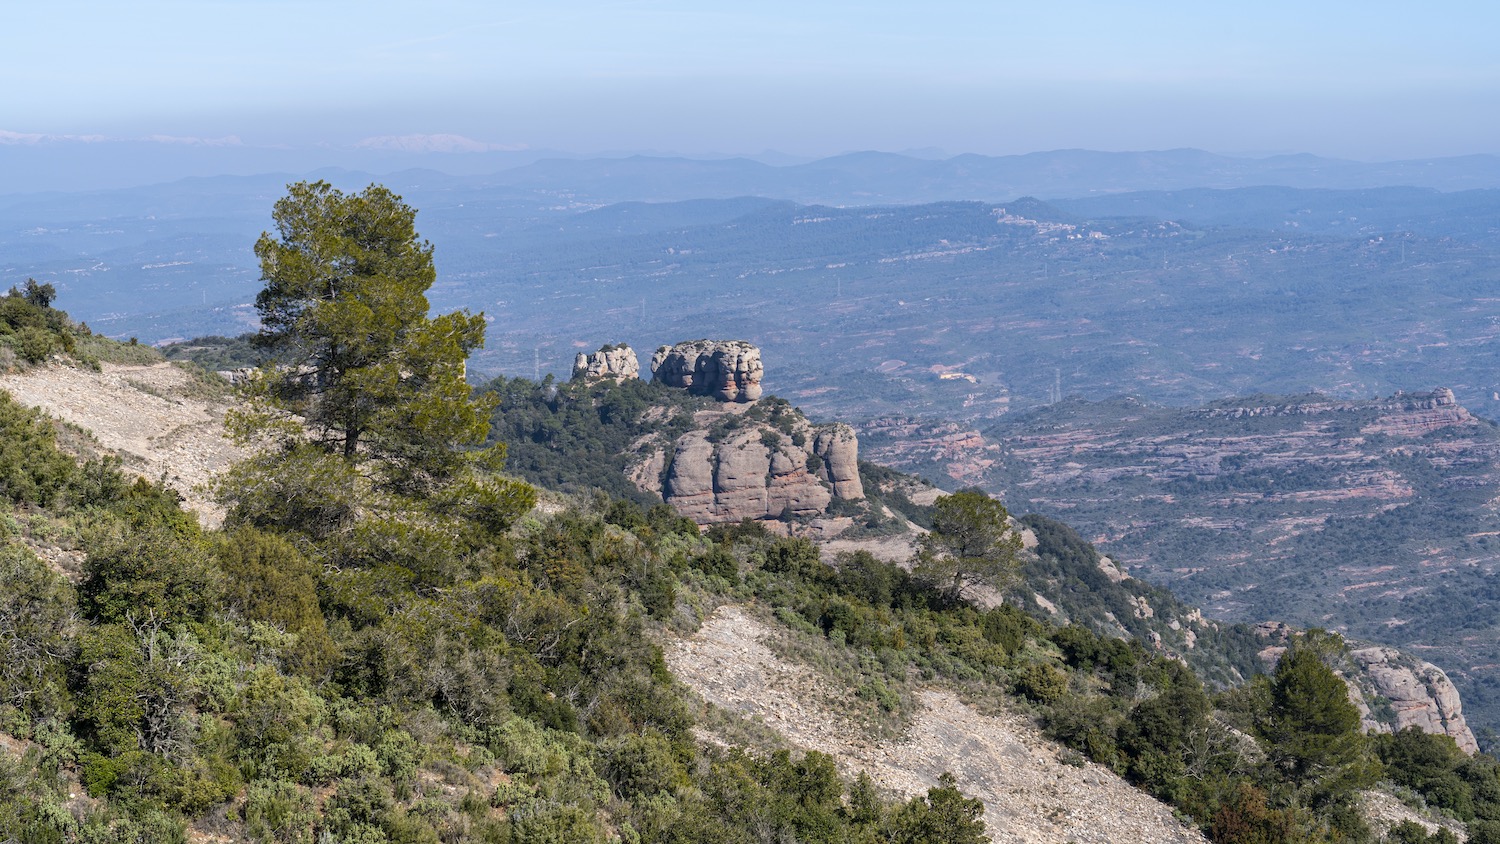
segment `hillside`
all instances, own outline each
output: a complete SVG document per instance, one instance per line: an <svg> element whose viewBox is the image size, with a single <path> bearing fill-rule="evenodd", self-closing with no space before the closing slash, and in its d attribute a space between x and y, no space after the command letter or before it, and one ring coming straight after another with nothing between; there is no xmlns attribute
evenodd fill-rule
<svg viewBox="0 0 1500 844"><path fill-rule="evenodd" d="M50 415L87 432L97 450L119 457L123 467L153 481L161 481L182 497L184 507L198 515L209 526L222 521L223 511L212 499L207 487L210 480L248 452L235 446L223 435L223 415L231 405L228 387L193 367L181 368L168 363L122 364L103 362L99 372L67 364L54 364L26 371L0 374L0 387L23 405L41 407Z"/></svg>
<svg viewBox="0 0 1500 844"><path fill-rule="evenodd" d="M1452 834L1367 813L1370 788L1449 815L1478 844L1500 839L1500 762L1472 748L1439 669L1320 630L1226 626L1121 573L1068 526L1033 515L1016 523L999 501L972 489L948 496L860 459L848 426L814 424L789 404L764 394L761 352L747 341L688 341L657 349L650 388L629 374L640 366L617 342L577 359L577 382L475 390L464 381L467 353L483 346L486 319L464 311L432 316L433 250L414 230L414 211L380 185L347 196L325 183L300 183L275 205L278 237L262 236L261 349L271 355L228 418L247 450L212 482L222 521L189 514L167 481L207 470L170 465L219 426L222 386L98 337L50 306L57 291L34 281L0 299L0 366L40 382L36 394L109 427L98 439L0 395L0 743L0 833L17 840L54 842L355 841L365 844L803 841L974 844L989 830L1032 837L1249 842L1451 842ZM533 464L587 493L569 499L504 473L511 432L537 432ZM843 535L844 551L812 541L819 515L914 558L882 560ZM1411 695L1373 699L1350 689L1358 667ZM1408 407L1453 422L1451 394ZM588 486L610 475L639 492L636 502ZM104 441L143 466L167 466L160 479L134 475ZM234 343L203 342L186 351L227 360ZM780 735L747 714L793 712ZM623 440L635 458L599 460ZM1032 217L1002 223L1042 229Z"/></svg>
<svg viewBox="0 0 1500 844"><path fill-rule="evenodd" d="M994 841L1059 842L1202 842L1203 837L1174 818L1167 807L1133 788L1105 766L1079 762L1069 750L1042 738L1028 719L1011 713L981 714L948 691L923 690L911 723L898 739L876 740L829 697L827 685L812 668L782 659L764 643L786 634L734 606L720 607L691 638L668 644L664 657L676 675L713 705L763 722L796 746L828 752L844 770L867 772L879 786L907 795L922 794L945 771L958 772L960 788L986 802L985 822Z"/></svg>
<svg viewBox="0 0 1500 844"><path fill-rule="evenodd" d="M659 620L636 632L649 634L666 652L666 666L722 714L712 715L712 708L688 719L708 745L694 752L704 760L719 760L724 742L762 749L757 754L783 743L829 755L808 757L807 766L825 758L850 777L867 771L882 789L889 789L894 807L907 800L924 801L943 786L937 775L952 768L963 791L987 801L984 820L997 841L1179 841L1203 840L1172 817L1172 812L1127 783L1150 786L1157 776L1130 762L1133 744L1100 759L1106 766L1086 761L1079 753L1098 754L1094 745L1074 745L1076 751L1055 743L1061 738L1076 743L1077 738L1058 726L1063 703L1043 680L1055 672L1081 672L1074 683L1091 690L1092 706L1103 706L1110 670L1089 680L1088 658L1075 654L1078 647L1088 641L1066 632L1070 629L1022 621L1023 615L975 616L966 609L950 617L947 610L919 610L909 602L920 598L919 586L907 579L902 586L898 570L881 568L868 556L837 556L838 572L812 563L810 547L796 540L777 540L740 529L725 529L715 545L692 532L680 535L678 525L661 520L660 513L612 505L604 517L569 509L558 516L536 515L518 528L515 538L533 549L530 553L604 555L590 563L589 579L626 577L613 582L628 595L628 604ZM513 783L528 783L525 789L557 789L529 760L527 748L539 741L565 758L584 752L568 735L594 736L594 728L572 718L598 718L597 710L574 708L576 705L549 705L520 691L510 679L510 704L526 717L483 715L477 699L452 699L460 688L451 686L434 701L438 711L411 715L405 708L424 701L430 681L443 685L470 670L459 669L459 675L440 680L441 666L429 679L415 679L416 687L395 687L377 695L389 718L384 735L335 731L342 738L324 751L405 755L404 768L382 768L374 781L366 773L365 787L375 787L374 828L383 829L390 841L399 829L418 829L430 820L435 829L525 829L521 807L535 807ZM312 774L312 783L328 783L318 791L286 780L267 780L261 773L235 799L233 776L216 784L204 779L200 765L217 765L207 746L183 758L187 781L147 780L149 789L166 789L165 792L127 792L124 781L98 768L98 757L80 757L81 768L72 768L68 754L39 763L35 754L49 747L49 721L14 718L26 711L12 711L12 738L4 739L10 754L30 754L16 770L20 789L45 806L45 765L61 765L62 787L91 796L71 805L96 813L93 829L113 829L118 834L145 835L151 841L171 841L173 811L196 818L187 830L197 840L262 840L254 829L264 829L273 793L315 812L290 821L295 825L315 825L315 817L327 817L332 824L346 803L354 783L342 774ZM132 409L136 420L155 420L161 411L163 423L196 406L187 405L187 396L169 396L168 390L184 390L183 370L153 366L104 366L100 372L54 366L6 376L18 390L28 390L40 403L58 402L58 411L68 409L69 395L110 393L112 403ZM1045 537L1026 577L1030 591L1016 596L1020 603L1031 601L1033 611L1056 619L1094 625L1110 616L1097 609L1109 589L1098 589L1099 598L1085 598L1069 584L1089 575L1060 558L1062 543ZM1197 643L1197 656L1229 644L1214 626L1175 603L1169 596L1141 585L1125 599L1131 606L1152 606L1151 624L1160 624L1170 648L1183 646L1182 631L1199 631L1199 637L1189 633L1188 651ZM264 667L230 682L220 703L201 697L204 691L192 691L200 710L192 717L196 736L217 725L233 730L236 742L246 742L246 706L258 706L256 686L272 682ZM336 567L319 577L317 587L338 602L330 618L349 618L348 612L364 613L358 609L362 588L350 579L370 564L358 560L364 552L351 545L323 548L316 535L300 533L286 534L319 555L338 555L326 559ZM923 666L914 676L911 668L891 671L897 653L884 646L876 663L870 663L872 637L888 636L890 630L907 630L908 638L934 622L949 631L929 645L900 646ZM125 574L105 574L101 565L111 557L86 530L79 543L83 562L74 575L85 595L102 589L120 589L130 580L103 580ZM602 766L606 780L595 781L594 789L617 789L612 815L634 825L658 823L628 806L630 792L620 792L617 750L587 751ZM357 675L344 675L345 669L336 670L333 683L287 676L276 682L295 685L306 695L317 687L326 705L348 706L339 702L343 686ZM310 658L314 652L300 651L297 642L311 643L314 628L300 628L303 632L277 648L294 648L275 659L282 671ZM962 634L963 625L984 621L985 636L1005 649L987 655L968 646L952 649L972 634ZM619 541L642 544L647 554L618 574L609 574ZM208 614L177 629L206 631L205 624L221 625L219 636L243 636L234 632L234 618L215 620L211 604L191 611ZM583 600L581 595L542 570L531 570L539 589L522 601L542 600L554 588ZM871 607L864 595L883 577L901 601ZM83 687L79 718L99 718L89 696L105 689L103 675ZM1130 660L1142 660L1136 670L1173 673L1171 662L1149 657L1144 650ZM385 589L388 600L420 601L388 617L393 625L428 601ZM770 612L775 622L725 604L748 597ZM136 805L166 805L172 811L153 820L125 807ZM497 816L492 810L473 812L474 795L490 793L489 804L508 808ZM52 504L48 519L71 526L73 516L62 505ZM420 643L386 640L400 649L398 660L413 658ZM441 568L409 571L404 576L441 582ZM499 716L499 733L471 733L472 726ZM781 735L767 746L762 727L755 726L760 716ZM173 790L186 786L198 790L198 802L184 802ZM400 750L420 730L427 751ZM187 454L187 450L152 457L166 467ZM354 643L341 638L349 635L332 629L335 648L350 648ZM240 543L246 535L245 521L225 541ZM891 477L870 474L872 488L892 483ZM563 549L575 541L568 538L592 535L588 545ZM829 615L829 607L845 606L856 615ZM377 616L359 615L361 625L378 625ZM1129 631L1116 627L1116 633L1139 636L1134 617ZM228 808L213 810L214 801L229 796ZM752 777L778 777L773 766ZM1080 558L1080 564L1100 570L1097 560ZM109 430L99 439L99 446L119 435ZM566 802L595 800L573 792ZM508 827L492 825L496 817L510 817ZM400 627L389 627L388 636L407 636ZM1238 649L1243 655L1255 640L1243 640ZM169 570L159 574L170 581L182 575ZM655 706L683 706L657 697ZM1043 735L1034 716L1039 715L1051 738ZM545 823L562 823L554 809ZM211 424L198 422L191 430L210 430ZM721 666L737 666L732 676L721 672ZM404 567L382 569L388 578ZM214 660L235 658L219 650ZM5 804L0 802L0 823L5 823ZM288 705L284 697L273 697L277 706ZM84 637L83 648L93 648L92 639ZM242 574L229 574L230 587ZM102 741L86 732L86 742ZM265 689L276 696L294 693ZM708 762L715 769L730 762ZM896 613L888 622L879 613ZM167 473L186 479L186 471ZM846 673L858 662L853 679ZM477 675L462 682L483 682ZM61 686L48 694L66 694ZM680 744L675 753L691 753ZM876 580L859 580L859 577L876 577Z"/></svg>
<svg viewBox="0 0 1500 844"><path fill-rule="evenodd" d="M1094 403L1070 400L977 429L894 420L862 427L861 435L872 458L935 476L952 485L977 483L1001 493L1012 506L1066 519L1134 574L1167 586L1214 617L1255 622L1270 619L1337 629L1356 637L1414 648L1452 673L1477 724L1497 724L1492 580L1497 564L1493 503L1500 495L1500 431L1440 391L1358 401L1315 396L1254 396L1188 409L1165 408L1127 399Z"/></svg>

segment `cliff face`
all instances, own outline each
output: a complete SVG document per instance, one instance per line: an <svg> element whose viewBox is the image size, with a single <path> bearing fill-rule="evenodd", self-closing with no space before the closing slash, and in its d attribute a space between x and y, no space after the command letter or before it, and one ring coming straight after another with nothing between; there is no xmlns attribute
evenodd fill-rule
<svg viewBox="0 0 1500 844"><path fill-rule="evenodd" d="M694 394L711 396L725 402L753 402L761 397L763 370L760 351L756 346L744 341L695 340L658 348L652 358L651 367L654 380L670 386L687 389Z"/></svg>
<svg viewBox="0 0 1500 844"><path fill-rule="evenodd" d="M623 343L616 345L606 345L596 352L587 354L580 353L576 356L572 374L573 380L597 380L608 379L617 381L632 380L640 377L640 367L637 355L631 347Z"/></svg>
<svg viewBox="0 0 1500 844"><path fill-rule="evenodd" d="M702 410L693 415L693 429L670 440L657 434L634 444L638 456L629 477L643 491L655 492L682 514L700 524L736 522L746 518L761 520L790 516L802 518L822 515L834 499L859 500L865 496L858 475L858 443L851 428L841 424L814 426L793 408L778 402L768 406L727 404L722 410Z"/></svg>
<svg viewBox="0 0 1500 844"><path fill-rule="evenodd" d="M817 472L820 478L831 485L834 496L841 499L855 500L864 498L864 492L858 469L858 442L853 428L841 423L818 427L813 440L813 453L822 462Z"/></svg>
<svg viewBox="0 0 1500 844"><path fill-rule="evenodd" d="M1415 659L1392 648L1374 646L1351 651L1354 663L1363 668L1363 674L1356 682L1390 704L1384 721L1373 714L1386 709L1377 705L1371 715L1364 720L1367 731L1386 732L1413 727L1427 733L1450 735L1464 752L1472 754L1478 751L1477 742L1465 719L1459 694L1445 673L1435 665Z"/></svg>

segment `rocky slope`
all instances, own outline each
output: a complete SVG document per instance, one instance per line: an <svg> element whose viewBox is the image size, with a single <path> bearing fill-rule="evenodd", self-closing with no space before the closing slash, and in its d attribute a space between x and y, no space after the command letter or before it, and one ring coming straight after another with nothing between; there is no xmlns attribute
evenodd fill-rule
<svg viewBox="0 0 1500 844"><path fill-rule="evenodd" d="M924 793L944 771L954 772L961 790L985 802L985 824L995 842L1091 842L1113 844L1205 841L1199 833L1177 822L1169 808L1138 791L1104 767L1080 760L1077 755L1044 739L1026 719L1016 715L984 716L946 690L923 691L922 710L898 740L876 741L837 710L837 691L811 669L779 659L766 644L778 631L738 607L720 607L693 637L668 644L666 659L675 675L714 705L762 721L796 745L831 754L845 773L867 772L880 785L905 796Z"/></svg>
<svg viewBox="0 0 1500 844"><path fill-rule="evenodd" d="M202 375L172 364L126 365L105 362L99 371L55 363L27 370L0 374L0 386L22 404L41 408L46 413L90 432L101 448L120 457L124 467L152 480L162 480L182 495L184 504L210 526L222 520L222 511L212 500L204 486L213 476L244 454L223 436L223 417L230 404L221 391L204 383Z"/></svg>

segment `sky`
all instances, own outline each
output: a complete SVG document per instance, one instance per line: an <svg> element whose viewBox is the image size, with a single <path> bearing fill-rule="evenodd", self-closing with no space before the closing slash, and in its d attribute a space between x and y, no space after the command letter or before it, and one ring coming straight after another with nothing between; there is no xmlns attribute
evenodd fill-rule
<svg viewBox="0 0 1500 844"><path fill-rule="evenodd" d="M648 151L694 154L778 152L811 157L865 149L1011 154L1062 148L1130 150L1190 147L1247 155L1302 152L1367 161L1500 152L1500 4L1477 2L1270 2L886 2L652 0L535 2L283 0L51 0L4 3L0 16L0 141L27 142L42 136L176 139L262 146L428 145L448 149L555 149L582 153Z"/></svg>

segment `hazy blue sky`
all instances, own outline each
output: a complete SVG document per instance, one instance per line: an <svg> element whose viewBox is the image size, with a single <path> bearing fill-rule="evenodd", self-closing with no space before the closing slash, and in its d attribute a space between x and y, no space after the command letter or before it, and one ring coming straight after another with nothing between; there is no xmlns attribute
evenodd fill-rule
<svg viewBox="0 0 1500 844"><path fill-rule="evenodd" d="M435 0L419 3L328 0L151 0L89 2L6 2L0 12L0 130L16 133L237 137L250 144L350 144L372 136L453 133L491 145L593 151L635 149L747 153L770 148L809 156L849 150L924 148L1000 154L1069 147L1115 150L1194 146L1222 152L1306 152L1369 159L1500 151L1500 4L1381 2L975 2L660 1L511 3Z"/></svg>

